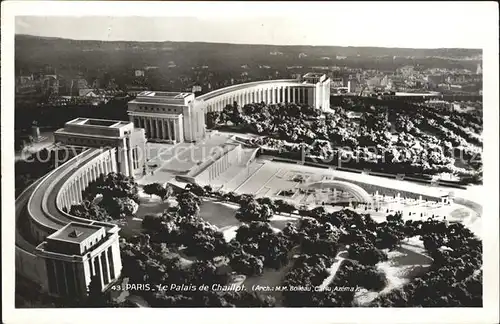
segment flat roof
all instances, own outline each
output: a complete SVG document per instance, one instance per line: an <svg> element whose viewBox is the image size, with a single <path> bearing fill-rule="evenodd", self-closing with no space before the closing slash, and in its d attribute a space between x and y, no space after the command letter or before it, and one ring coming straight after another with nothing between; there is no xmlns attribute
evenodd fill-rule
<svg viewBox="0 0 500 324"><path fill-rule="evenodd" d="M103 119L83 118L80 117L73 120L67 122L66 124L73 125L89 126L93 126L109 128L119 128L123 126L127 125L131 123L130 121L110 120Z"/></svg>
<svg viewBox="0 0 500 324"><path fill-rule="evenodd" d="M183 92L174 92L154 91L143 91L136 96L139 97L158 97L170 99L183 99L187 97L193 93Z"/></svg>
<svg viewBox="0 0 500 324"><path fill-rule="evenodd" d="M70 242L79 244L92 235L104 227L99 226L75 222L71 222L66 225L46 238L49 239Z"/></svg>
<svg viewBox="0 0 500 324"><path fill-rule="evenodd" d="M304 78L311 77L320 77L324 75L325 75L325 73L317 72L309 72L304 75Z"/></svg>
<svg viewBox="0 0 500 324"><path fill-rule="evenodd" d="M307 87L311 86L306 84L300 83L300 80L296 79L281 79L279 80L269 80L257 81L239 84L230 86L223 88L217 89L202 95L196 98L198 101L202 100L206 101L218 96L222 95L236 91L250 88L259 86L263 86L270 83L277 83L284 86L288 85L290 86Z"/></svg>

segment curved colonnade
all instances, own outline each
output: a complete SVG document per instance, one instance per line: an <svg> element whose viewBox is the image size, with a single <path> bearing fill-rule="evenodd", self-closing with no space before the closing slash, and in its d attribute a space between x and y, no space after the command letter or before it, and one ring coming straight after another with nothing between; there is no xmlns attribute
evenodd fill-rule
<svg viewBox="0 0 500 324"><path fill-rule="evenodd" d="M237 102L239 106L243 106L247 104L264 102L268 104L275 104L285 102L300 104L307 104L318 107L324 104L321 100L320 94L315 91L319 87L313 84L303 83L296 79L284 79L280 80L258 81L235 85L212 91L206 94L196 97L196 101L205 105L205 112L218 111L222 111L225 106Z"/></svg>
<svg viewBox="0 0 500 324"><path fill-rule="evenodd" d="M38 255L37 247L42 245L46 238L72 222L76 222L85 225L104 227L111 240L118 240L119 227L113 224L76 217L66 212L72 204L79 204L82 200L82 193L90 182L94 181L102 174L113 172L117 170L115 149L97 149L91 148L82 152L37 181L24 191L16 200L16 272L41 285L42 289L48 290L46 261ZM121 268L121 263L114 267Z"/></svg>

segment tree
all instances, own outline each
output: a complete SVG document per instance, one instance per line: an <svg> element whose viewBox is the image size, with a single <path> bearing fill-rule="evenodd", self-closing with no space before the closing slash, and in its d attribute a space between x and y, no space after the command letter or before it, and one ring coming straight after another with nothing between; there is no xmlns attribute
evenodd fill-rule
<svg viewBox="0 0 500 324"><path fill-rule="evenodd" d="M185 190L187 190L199 197L202 197L206 195L206 191L205 191L204 187L201 186L195 183L190 183L186 186Z"/></svg>
<svg viewBox="0 0 500 324"><path fill-rule="evenodd" d="M155 195L161 198L163 200L167 193L167 189L164 186L159 183L151 183L149 184L144 185L143 189L145 193L151 195L149 196Z"/></svg>
<svg viewBox="0 0 500 324"><path fill-rule="evenodd" d="M213 193L213 188L209 185L205 185L203 188L204 191L206 195L211 196Z"/></svg>
<svg viewBox="0 0 500 324"><path fill-rule="evenodd" d="M230 261L230 265L233 271L246 275L251 276L257 276L262 274L264 266L262 260L250 254L244 252L234 256Z"/></svg>
<svg viewBox="0 0 500 324"><path fill-rule="evenodd" d="M206 125L208 129L211 129L218 125L221 121L221 115L219 112L213 111L211 111L206 114Z"/></svg>
<svg viewBox="0 0 500 324"><path fill-rule="evenodd" d="M382 261L386 261L388 259L387 254L368 243L362 244L353 243L349 247L348 251L349 257L358 261L364 265L368 265L372 266Z"/></svg>
<svg viewBox="0 0 500 324"><path fill-rule="evenodd" d="M109 196L100 201L99 205L109 212L111 218L115 219L119 219L132 216L137 210L138 205L135 201L130 198L126 197L117 197L109 198Z"/></svg>
<svg viewBox="0 0 500 324"><path fill-rule="evenodd" d="M252 197L249 201L241 205L241 206L238 210L235 215L236 219L243 222L259 221L263 221L267 222L272 217L273 213L272 209L268 205L264 205L260 204Z"/></svg>
<svg viewBox="0 0 500 324"><path fill-rule="evenodd" d="M297 209L294 205L287 202L283 200L276 200L275 203L276 207L276 211L279 213L286 213L290 214L297 210Z"/></svg>
<svg viewBox="0 0 500 324"><path fill-rule="evenodd" d="M109 213L106 208L94 203L87 200L83 200L81 204L77 205L72 205L70 208L69 214L78 217L99 221L109 221L113 218Z"/></svg>
<svg viewBox="0 0 500 324"><path fill-rule="evenodd" d="M159 231L163 220L161 215L149 214L144 216L142 223L142 228L149 231Z"/></svg>
<svg viewBox="0 0 500 324"><path fill-rule="evenodd" d="M192 192L188 190L184 190L181 194L177 195L177 199L179 206L179 214L183 216L197 216L200 210L201 199L196 195Z"/></svg>
<svg viewBox="0 0 500 324"><path fill-rule="evenodd" d="M102 291L102 287L101 280L99 276L95 275L91 277L91 280L88 287L88 294L86 306L89 307L95 308L106 307L108 303L108 301L105 295Z"/></svg>
<svg viewBox="0 0 500 324"><path fill-rule="evenodd" d="M84 198L91 201L99 194L103 194L103 199L110 198L129 198L133 200L137 203L139 203L138 189L138 185L133 178L120 173L110 173L106 175L102 174L99 178L89 184L83 194Z"/></svg>

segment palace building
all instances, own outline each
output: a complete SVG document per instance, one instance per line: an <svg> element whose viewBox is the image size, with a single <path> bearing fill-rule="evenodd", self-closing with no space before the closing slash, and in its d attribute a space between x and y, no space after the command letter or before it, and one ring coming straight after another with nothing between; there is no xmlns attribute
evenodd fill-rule
<svg viewBox="0 0 500 324"><path fill-rule="evenodd" d="M249 103L263 102L267 104L288 103L295 103L301 105L308 105L324 111L330 108L330 88L331 80L324 73L307 73L303 77L296 79L274 80L260 81L234 85L213 91L195 98L193 93L151 91L144 91L138 94L136 98L128 103L128 113L130 120L136 127L145 129L146 135L148 139L173 143L188 142L195 142L201 140L205 135L205 114L212 111L222 111L226 105L231 105L235 102L241 107Z"/></svg>
<svg viewBox="0 0 500 324"><path fill-rule="evenodd" d="M48 283L48 292L53 295L71 297L86 297L87 289L93 277L98 281L101 289L105 289L119 277L122 268L120 256L118 226L111 227L107 224L100 225L71 222L47 237L45 241L36 247L37 255L45 261Z"/></svg>
<svg viewBox="0 0 500 324"><path fill-rule="evenodd" d="M130 121L121 121L86 118L77 118L68 122L54 133L55 145L76 148L74 157L66 161L28 187L16 198L16 272L39 285L43 291L55 296L68 297L74 296L83 297L87 295L90 282L96 278L104 291L120 277L122 268L119 243L119 226L112 224L78 217L70 214L71 206L82 203L85 189L96 179L111 172L117 172L133 177L142 173L145 165L146 138L171 143L196 142L196 144L184 143L188 150L162 167L175 174L176 179L185 182L212 183L233 165L247 163L256 156L256 151L247 152L238 141L213 133L205 137L205 113L212 111L220 111L227 105L236 102L241 106L262 101L269 104L290 102L309 105L324 110L329 109L329 97L330 81L324 74L310 73L300 79L288 80L275 80L247 83L216 90L198 97L191 93L147 91L140 92L136 98L128 103L128 113Z"/></svg>
<svg viewBox="0 0 500 324"><path fill-rule="evenodd" d="M149 91L145 91L138 94L136 98L128 103L128 113L130 120L136 127L145 129L146 136L150 139L174 143L185 142L194 142L203 138L205 134L205 120L204 113L195 102L195 95L190 93Z"/></svg>
<svg viewBox="0 0 500 324"><path fill-rule="evenodd" d="M77 118L66 123L64 128L57 130L54 134L55 142L70 146L91 147L106 147L115 148L117 171L132 177L136 174L142 172L145 160L146 144L146 140L144 130L139 128L135 128L133 123L125 121L108 120L84 118Z"/></svg>

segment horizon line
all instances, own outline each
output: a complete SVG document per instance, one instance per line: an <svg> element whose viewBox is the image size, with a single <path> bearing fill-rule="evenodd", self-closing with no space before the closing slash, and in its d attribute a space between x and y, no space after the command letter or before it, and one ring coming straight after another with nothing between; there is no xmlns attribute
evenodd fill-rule
<svg viewBox="0 0 500 324"><path fill-rule="evenodd" d="M232 45L264 46L296 47L332 47L355 48L370 48L393 49L423 50L444 50L461 49L481 51L481 57L483 53L483 48L461 47L427 47L423 48L415 47L401 47L379 46L353 45L317 45L295 44L277 44L255 43L237 43L231 42L197 41L186 41L158 40L120 40L84 39L79 39L54 36L45 36L22 33L15 33L15 36L28 36L32 37L74 41L103 42L111 43L116 42L125 42L148 43L198 43L209 44Z"/></svg>

